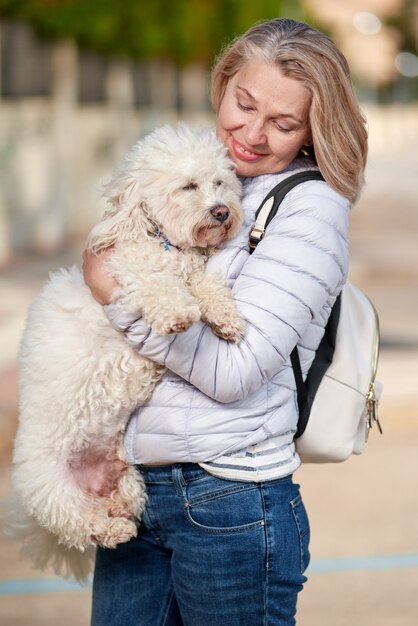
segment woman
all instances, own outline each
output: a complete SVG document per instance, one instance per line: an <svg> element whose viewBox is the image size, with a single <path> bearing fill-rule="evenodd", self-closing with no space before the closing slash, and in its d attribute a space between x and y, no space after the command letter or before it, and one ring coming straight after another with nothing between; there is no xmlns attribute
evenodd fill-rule
<svg viewBox="0 0 418 626"><path fill-rule="evenodd" d="M147 483L148 504L136 539L113 550L98 549L93 592L93 625L235 626L244 624L288 626L295 623L297 595L306 580L304 573L309 561L309 524L299 490L292 478L300 463L293 441L298 417L293 373L289 361L290 351L298 344L303 371L307 373L333 304L348 274L348 212L362 185L367 148L365 124L355 98L346 60L330 39L309 26L286 19L277 19L256 25L227 48L216 63L212 76L212 98L217 117L216 132L225 144L243 183L245 223L240 233L209 260L207 271L223 271L247 324L246 335L238 345L219 340L201 321L184 333L166 338L154 335L142 320L129 319L121 302L109 304L115 282L103 270L103 257L85 257L85 276L95 298L106 305L107 314L113 323L142 354L169 368L147 405L134 412L126 429L125 446L131 462L138 465ZM251 258L248 252L248 234L255 212L266 194L280 181L296 171L319 168L326 181L306 181L289 193Z"/></svg>

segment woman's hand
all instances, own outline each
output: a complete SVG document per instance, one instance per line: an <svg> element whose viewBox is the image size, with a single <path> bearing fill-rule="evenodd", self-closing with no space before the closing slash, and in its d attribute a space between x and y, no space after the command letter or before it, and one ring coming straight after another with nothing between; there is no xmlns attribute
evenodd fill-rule
<svg viewBox="0 0 418 626"><path fill-rule="evenodd" d="M112 300L112 294L118 286L118 282L108 271L105 264L107 259L113 251L113 248L109 248L96 255L86 249L83 253L83 268L84 278L86 283L90 289L93 296L96 301L103 305L110 304Z"/></svg>

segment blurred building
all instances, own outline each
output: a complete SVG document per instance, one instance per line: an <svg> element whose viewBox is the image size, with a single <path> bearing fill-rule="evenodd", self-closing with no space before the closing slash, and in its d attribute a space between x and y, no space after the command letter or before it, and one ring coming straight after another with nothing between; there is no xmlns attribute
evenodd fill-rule
<svg viewBox="0 0 418 626"><path fill-rule="evenodd" d="M193 123L211 123L213 118L208 98L208 68L196 62L179 68L169 59L135 61L111 58L80 50L72 41L47 42L40 39L25 22L2 20L0 27L0 267L18 254L32 252L53 253L85 234L103 211L99 188L107 180L126 149L139 137L160 124L176 122L180 118ZM305 9L327 28L348 58L362 99L372 105L381 101L381 94L385 92L388 101L411 101L415 89L417 98L418 57L403 51L400 33L390 22L408 7L414 32L418 33L416 0L304 0ZM376 108L368 111L368 118L377 120L373 128L384 129L386 137L390 136L392 149L402 151L406 138L415 137L416 111L412 103L402 117L402 134L399 130L398 110ZM372 129L371 138L378 146L382 135Z"/></svg>
<svg viewBox="0 0 418 626"><path fill-rule="evenodd" d="M0 83L0 265L17 253L26 252L51 253L84 235L102 212L99 188L108 178L124 152L140 136L162 123L174 123L180 116L191 121L207 123L210 115L207 85L207 69L198 64L190 64L180 69L167 59L155 59L144 62L108 58L95 53L82 51L71 41L43 42L26 23L1 21L0 27L1 72Z"/></svg>
<svg viewBox="0 0 418 626"><path fill-rule="evenodd" d="M396 21L404 24L408 21L408 29L413 35L416 50L418 41L418 4L416 0L345 0L337 2L333 0L305 0L305 6L331 30L333 38L347 57L353 74L364 87L369 86L369 94L374 95L380 87L395 86L393 94L394 98L400 95L396 87L403 77L415 79L415 86L411 83L406 91L412 95L417 93L416 84L418 73L418 57L412 53L402 50L404 43L402 34L395 26Z"/></svg>

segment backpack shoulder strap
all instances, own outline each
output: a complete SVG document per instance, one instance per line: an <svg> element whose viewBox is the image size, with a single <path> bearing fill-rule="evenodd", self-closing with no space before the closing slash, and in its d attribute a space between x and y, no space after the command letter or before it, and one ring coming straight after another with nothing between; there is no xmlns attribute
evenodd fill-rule
<svg viewBox="0 0 418 626"><path fill-rule="evenodd" d="M292 175L283 180L270 191L264 199L257 211L255 215L256 221L250 233L249 244L251 254L259 242L263 238L266 228L276 214L280 205L287 193L297 185L310 180L324 180L324 178L318 170L306 170Z"/></svg>
<svg viewBox="0 0 418 626"><path fill-rule="evenodd" d="M250 255L264 236L265 230L268 225L277 213L280 205L287 193L297 185L312 180L324 180L324 178L318 170L308 170L294 174L288 177L275 186L267 195L256 212L256 221L250 233L249 244ZM305 420L301 418L305 415L305 408L308 403L308 393L303 378L299 355L296 345L290 355L291 362L296 384L297 397L299 416L297 435L298 437L303 432L306 426Z"/></svg>

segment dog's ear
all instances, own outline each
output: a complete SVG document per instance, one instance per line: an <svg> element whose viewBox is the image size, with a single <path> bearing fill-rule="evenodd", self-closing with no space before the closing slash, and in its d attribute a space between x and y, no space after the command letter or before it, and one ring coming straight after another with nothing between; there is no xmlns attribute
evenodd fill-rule
<svg viewBox="0 0 418 626"><path fill-rule="evenodd" d="M117 172L113 176L109 182L103 186L101 190L103 198L105 198L108 204L118 210L124 207L133 207L139 205L141 202L143 194L141 194L141 171L140 167L134 168L132 163L127 162L128 157L126 157L124 162Z"/></svg>
<svg viewBox="0 0 418 626"><path fill-rule="evenodd" d="M147 208L145 197L141 190L140 171L139 167L134 168L132 163L126 163L102 189L102 193L108 202L108 207L101 221L92 228L87 240L87 248L93 252L98 253L99 251L114 245L118 242L137 239L142 236L149 236L155 229L155 225L150 218Z"/></svg>
<svg viewBox="0 0 418 626"><path fill-rule="evenodd" d="M145 203L141 203L132 207L120 205L116 205L109 207L106 211L102 220L92 228L88 236L87 243L87 249L95 253L112 246L119 242L136 240L142 237L149 237L151 233L155 230L155 226L150 219L148 215Z"/></svg>

